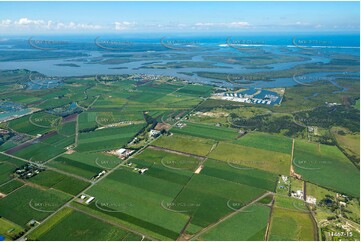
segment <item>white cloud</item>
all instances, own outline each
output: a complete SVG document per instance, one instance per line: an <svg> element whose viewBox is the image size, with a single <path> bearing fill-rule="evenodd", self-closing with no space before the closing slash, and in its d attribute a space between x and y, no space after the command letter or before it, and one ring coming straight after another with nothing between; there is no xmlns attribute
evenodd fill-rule
<svg viewBox="0 0 361 242"><path fill-rule="evenodd" d="M114 22L115 28L115 30L119 31L128 29L136 24L133 21L133 23L131 22L123 21L121 22Z"/></svg>
<svg viewBox="0 0 361 242"><path fill-rule="evenodd" d="M193 25L196 27L199 28L241 28L248 27L251 25L247 22L243 21L240 21L236 22L208 22L202 23L204 22L199 22Z"/></svg>
<svg viewBox="0 0 361 242"><path fill-rule="evenodd" d="M107 29L108 27L106 26L80 23L70 22L66 23L62 22L58 22L49 20L48 21L39 19L35 20L27 18L20 18L20 19L13 21L8 19L0 21L0 28L11 28L19 30L25 30L23 29L30 30L96 30Z"/></svg>
<svg viewBox="0 0 361 242"><path fill-rule="evenodd" d="M14 22L15 25L44 25L45 23L45 21L43 20L33 20L26 18L20 18L19 20Z"/></svg>

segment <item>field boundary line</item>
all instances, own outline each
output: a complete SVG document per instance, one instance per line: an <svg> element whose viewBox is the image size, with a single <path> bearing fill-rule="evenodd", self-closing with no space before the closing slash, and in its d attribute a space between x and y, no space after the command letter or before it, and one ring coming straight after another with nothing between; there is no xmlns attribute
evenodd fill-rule
<svg viewBox="0 0 361 242"><path fill-rule="evenodd" d="M272 202L270 210L270 214L269 215L267 227L264 240L267 241L269 240L269 234L271 226L271 223L273 211L275 202L275 196L273 196Z"/></svg>
<svg viewBox="0 0 361 242"><path fill-rule="evenodd" d="M135 230L129 228L119 223L114 222L110 221L107 220L94 214L89 213L78 208L71 206L71 204L67 204L66 207L68 207L74 210L87 215L91 217L95 218L103 222L110 224L127 231L127 232L131 232L135 234L139 235L143 238L146 237L150 239L155 241L156 239L153 238L147 235L147 236Z"/></svg>
<svg viewBox="0 0 361 242"><path fill-rule="evenodd" d="M245 209L254 204L258 202L258 201L271 194L274 194L271 192L267 192L262 195L249 202L247 205L225 216L214 223L204 228L190 238L189 240L194 240L211 229L215 227L221 223L241 212Z"/></svg>
<svg viewBox="0 0 361 242"><path fill-rule="evenodd" d="M207 158L206 156L201 156L190 153L179 151L162 147L153 145L149 145L148 148L156 150L164 151L165 152L172 153L185 156L191 157L201 160L203 160Z"/></svg>

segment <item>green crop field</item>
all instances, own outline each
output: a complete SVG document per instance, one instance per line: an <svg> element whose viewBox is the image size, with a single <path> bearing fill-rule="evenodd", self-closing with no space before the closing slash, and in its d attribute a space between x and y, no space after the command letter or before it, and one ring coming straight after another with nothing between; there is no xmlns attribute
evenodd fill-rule
<svg viewBox="0 0 361 242"><path fill-rule="evenodd" d="M218 161L211 159L207 159L201 172L201 174L215 177L226 180L259 188L271 191L275 191L275 187L278 180L278 175L268 172L262 170L238 167L223 161Z"/></svg>
<svg viewBox="0 0 361 242"><path fill-rule="evenodd" d="M0 218L0 235L4 235L6 240L15 240L16 236L20 234L18 233L24 232L24 229L21 227L3 218Z"/></svg>
<svg viewBox="0 0 361 242"><path fill-rule="evenodd" d="M1 199L0 200L0 214L5 218L23 227L32 219L40 221L47 217L57 209L63 205L66 201L70 199L70 196L64 194L64 193L55 191L50 189L48 190L41 190L28 186L23 186L23 187L15 191L9 195Z"/></svg>
<svg viewBox="0 0 361 242"><path fill-rule="evenodd" d="M251 132L242 137L234 142L234 143L246 146L272 151L279 152L287 154L291 154L292 148L292 139L289 138L284 136L268 134L267 133Z"/></svg>
<svg viewBox="0 0 361 242"><path fill-rule="evenodd" d="M12 175L16 168L21 166L26 163L22 161L2 154L0 154L0 185L12 179Z"/></svg>
<svg viewBox="0 0 361 242"><path fill-rule="evenodd" d="M273 209L270 228L269 235L269 240L273 241L288 240L315 240L315 233L311 219L310 214L308 213L303 213L298 211L285 209L277 207Z"/></svg>
<svg viewBox="0 0 361 242"><path fill-rule="evenodd" d="M229 128L222 127L218 127L204 124L187 122L185 127L181 128L174 128L170 131L181 134L194 136L204 138L218 140L231 140L235 139L238 135L237 130Z"/></svg>
<svg viewBox="0 0 361 242"><path fill-rule="evenodd" d="M56 127L60 124L62 118L55 115L44 112L39 112L31 114L28 118L30 123L35 126L46 129L52 129Z"/></svg>
<svg viewBox="0 0 361 242"><path fill-rule="evenodd" d="M166 170L170 172L172 171L179 170L186 170L191 171L193 172L198 166L201 160L193 157L182 155L177 154L149 148L147 149L146 149L140 154L135 157L136 159L144 161L149 165L156 164L163 167L163 168L167 168Z"/></svg>
<svg viewBox="0 0 361 242"><path fill-rule="evenodd" d="M5 151L18 145L17 144L17 143L14 142L10 140L9 140L4 143L0 145L0 151Z"/></svg>
<svg viewBox="0 0 361 242"><path fill-rule="evenodd" d="M173 134L175 135L168 136L164 136L159 139L156 142L152 143L156 146L162 147L167 149L174 150L190 154L196 154L194 155L204 156L208 154L216 143L212 140L195 137L177 134Z"/></svg>
<svg viewBox="0 0 361 242"><path fill-rule="evenodd" d="M182 94L182 93L190 95L201 96L206 97L204 96L209 96L212 90L212 88L211 86L199 85L188 85L178 90L176 93L178 93Z"/></svg>
<svg viewBox="0 0 361 242"><path fill-rule="evenodd" d="M54 128L50 126L45 126L43 127L39 125L36 123L33 124L30 120L30 116L26 116L10 121L9 123L9 127L18 132L23 133L24 133L35 136L38 134L43 134L49 132L49 131ZM41 123L42 125L42 122L38 122Z"/></svg>
<svg viewBox="0 0 361 242"><path fill-rule="evenodd" d="M70 122L65 123L58 128L58 132L61 136L62 135L66 137L73 136L75 135L75 130L76 122L72 121Z"/></svg>
<svg viewBox="0 0 361 242"><path fill-rule="evenodd" d="M8 194L24 185L24 183L14 179L14 180L8 182L1 185L0 186L0 192L6 194Z"/></svg>
<svg viewBox="0 0 361 242"><path fill-rule="evenodd" d="M112 241L117 241L126 240L127 236L131 235L140 240L141 236L137 235L115 226L90 216L81 212L76 211L67 209L71 211L60 211L62 214L57 221L52 221L51 226L43 225L47 227L46 230L42 229L41 233L35 231L34 234L37 235L36 240L56 241L59 240L67 241L70 240L87 241L91 240L95 241L99 240Z"/></svg>
<svg viewBox="0 0 361 242"><path fill-rule="evenodd" d="M201 240L214 241L256 241L263 241L264 239L268 221L270 211L270 207L259 205L251 205L241 212L240 212L232 217L214 227L201 236Z"/></svg>
<svg viewBox="0 0 361 242"><path fill-rule="evenodd" d="M32 183L36 183L36 184L50 188L52 188L68 193L72 195L76 195L90 185L90 183L77 179L73 177L67 176L63 174L52 171L45 171L29 179Z"/></svg>
<svg viewBox="0 0 361 242"><path fill-rule="evenodd" d="M65 147L73 143L75 138L71 137L64 137L60 135L56 135L47 139L33 144L25 148L15 152L14 155L26 159L36 162L44 162L60 154L66 152Z"/></svg>
<svg viewBox="0 0 361 242"><path fill-rule="evenodd" d="M176 198L170 207L171 209L185 213L192 217L191 224L200 230L200 229L208 226L228 214L245 205L252 200L262 195L265 191L261 189L216 178L200 174L195 174L190 181ZM193 233L196 231L187 231L187 233ZM208 212L212 210L212 214Z"/></svg>
<svg viewBox="0 0 361 242"><path fill-rule="evenodd" d="M316 232L312 220L311 214L305 205L304 201L297 199L289 197L280 196L276 196L275 202L271 218L270 228L269 235L269 240L316 240Z"/></svg>
<svg viewBox="0 0 361 242"><path fill-rule="evenodd" d="M76 150L80 152L84 152L91 151L91 152L98 151L108 150L120 148L129 142L135 134L143 128L145 124L135 124L131 125L122 127L107 128L87 133L81 133L79 136L79 141Z"/></svg>
<svg viewBox="0 0 361 242"><path fill-rule="evenodd" d="M232 164L236 167L250 167L267 171L277 174L284 174L286 175L290 173L291 155L282 153L272 151L264 150L260 148L256 148L233 144L224 142L220 142L214 150L210 153L209 157L215 159L225 161Z"/></svg>
<svg viewBox="0 0 361 242"><path fill-rule="evenodd" d="M78 121L79 129L80 131L86 129L90 128L97 127L97 124L98 125L96 121L97 113L95 112L82 112L82 113L78 115Z"/></svg>
<svg viewBox="0 0 361 242"><path fill-rule="evenodd" d="M3 162L0 162L0 184L2 184L12 179L11 175L14 171L16 167L11 164Z"/></svg>
<svg viewBox="0 0 361 242"><path fill-rule="evenodd" d="M146 173L143 175L125 168L114 172L86 192L95 197L95 201L89 206L93 209L119 219L133 228L142 228L146 230L149 235L158 238L176 239L189 218L187 215L170 211L164 208L161 204L166 204L172 201L175 196L179 193L183 186L179 184L171 182L151 176Z"/></svg>
<svg viewBox="0 0 361 242"><path fill-rule="evenodd" d="M293 165L296 172L301 175L304 180L344 193L354 196L359 196L360 185L359 181L360 177L360 172L336 146L331 146L314 143L309 143L297 140L295 144L295 149ZM343 178L347 177L347 179Z"/></svg>
<svg viewBox="0 0 361 242"><path fill-rule="evenodd" d="M120 159L114 156L100 153L82 153L76 152L72 154L65 154L49 162L48 165L55 168L84 177L89 179L101 172L103 170L108 170L118 165L121 161Z"/></svg>

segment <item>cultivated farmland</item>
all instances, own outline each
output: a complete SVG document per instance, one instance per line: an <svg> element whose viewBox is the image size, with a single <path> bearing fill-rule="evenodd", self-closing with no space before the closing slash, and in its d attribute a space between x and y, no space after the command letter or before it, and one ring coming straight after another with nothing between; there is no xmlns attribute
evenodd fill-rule
<svg viewBox="0 0 361 242"><path fill-rule="evenodd" d="M297 173L301 174L303 179L331 189L337 191L346 193L355 196L359 196L360 185L359 180L360 174L358 170L336 146L331 146L313 143L308 143L304 141L298 141L297 139L295 146L295 151L293 165ZM347 179L343 178L347 177Z"/></svg>
<svg viewBox="0 0 361 242"><path fill-rule="evenodd" d="M291 161L291 155L272 151L264 150L260 148L256 148L233 144L224 142L220 142L214 150L210 153L209 157L215 159L227 162L240 167L249 167L263 170L271 172L277 174L289 174L290 167Z"/></svg>

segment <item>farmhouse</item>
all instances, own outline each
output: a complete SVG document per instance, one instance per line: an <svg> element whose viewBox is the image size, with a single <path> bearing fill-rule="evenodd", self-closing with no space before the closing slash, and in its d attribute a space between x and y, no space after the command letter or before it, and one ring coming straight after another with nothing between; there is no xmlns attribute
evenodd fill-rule
<svg viewBox="0 0 361 242"><path fill-rule="evenodd" d="M160 131L152 129L151 131L150 129L149 136L150 138L154 138L158 137L161 133Z"/></svg>
<svg viewBox="0 0 361 242"><path fill-rule="evenodd" d="M316 205L317 199L314 197L310 196L306 196L306 201L307 203Z"/></svg>
<svg viewBox="0 0 361 242"><path fill-rule="evenodd" d="M291 197L292 197L303 200L304 196L304 194L302 190L297 190L296 192L292 191L291 193Z"/></svg>

